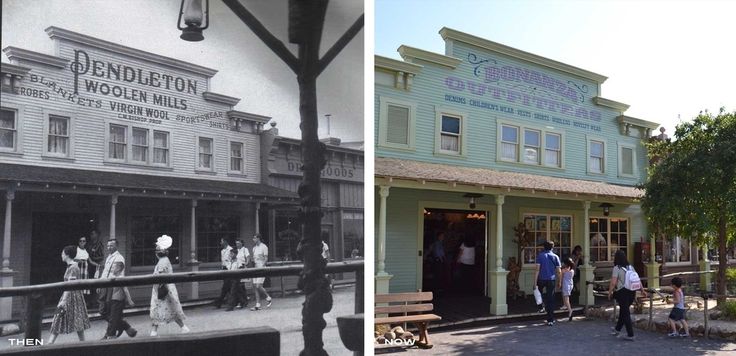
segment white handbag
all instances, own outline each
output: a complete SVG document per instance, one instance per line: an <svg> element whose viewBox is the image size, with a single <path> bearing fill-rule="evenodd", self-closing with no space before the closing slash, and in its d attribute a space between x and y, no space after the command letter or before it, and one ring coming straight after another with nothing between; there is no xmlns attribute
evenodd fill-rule
<svg viewBox="0 0 736 356"><path fill-rule="evenodd" d="M542 296L537 286L535 286L533 292L535 300L537 305L541 305L542 303Z"/></svg>

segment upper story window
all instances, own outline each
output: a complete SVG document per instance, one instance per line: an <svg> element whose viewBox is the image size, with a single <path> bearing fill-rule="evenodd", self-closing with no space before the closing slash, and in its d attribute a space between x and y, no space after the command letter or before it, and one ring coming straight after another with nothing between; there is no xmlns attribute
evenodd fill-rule
<svg viewBox="0 0 736 356"><path fill-rule="evenodd" d="M389 98L381 97L380 100L379 125L379 145L385 147L405 149L414 149L414 132L416 108L414 104Z"/></svg>
<svg viewBox="0 0 736 356"><path fill-rule="evenodd" d="M619 156L619 175L626 177L633 177L637 174L636 161L635 150L634 146L624 145L620 145Z"/></svg>
<svg viewBox="0 0 736 356"><path fill-rule="evenodd" d="M466 115L462 113L451 110L447 110L447 108L437 108L436 112L435 154L465 155L465 131Z"/></svg>
<svg viewBox="0 0 736 356"><path fill-rule="evenodd" d="M119 160L123 161L126 159L127 143L127 126L120 125L114 124L109 124L109 143L108 158L112 160Z"/></svg>
<svg viewBox="0 0 736 356"><path fill-rule="evenodd" d="M518 135L519 128L512 126L502 125L501 155L501 159L505 160L514 161L519 160L517 155L519 142Z"/></svg>
<svg viewBox="0 0 736 356"><path fill-rule="evenodd" d="M68 156L70 151L70 117L65 117L53 115L49 115L48 120L47 143L47 153L63 156Z"/></svg>
<svg viewBox="0 0 736 356"><path fill-rule="evenodd" d="M597 140L589 140L588 145L589 160L588 167L588 172L601 174L604 173L605 161L605 142Z"/></svg>
<svg viewBox="0 0 736 356"><path fill-rule="evenodd" d="M209 170L213 170L213 138L199 137L198 140L198 169Z"/></svg>
<svg viewBox="0 0 736 356"><path fill-rule="evenodd" d="M107 143L107 161L117 163L128 163L138 165L145 165L169 167L171 161L170 156L170 133L165 131L155 130L121 124L110 123L108 132Z"/></svg>
<svg viewBox="0 0 736 356"><path fill-rule="evenodd" d="M18 125L19 127L18 116L18 111L10 108L2 108L0 111L0 151L6 151L13 152L18 151L19 147L18 140L19 134Z"/></svg>
<svg viewBox="0 0 736 356"><path fill-rule="evenodd" d="M230 172L243 173L243 143L237 142L230 142Z"/></svg>
<svg viewBox="0 0 736 356"><path fill-rule="evenodd" d="M162 131L154 131L153 140L153 163L156 164L168 165L169 161L169 133Z"/></svg>
<svg viewBox="0 0 736 356"><path fill-rule="evenodd" d="M499 123L500 141L498 148L498 159L502 161L517 162L532 165L560 168L563 168L563 137L562 133L539 128L527 127L522 127L505 123Z"/></svg>

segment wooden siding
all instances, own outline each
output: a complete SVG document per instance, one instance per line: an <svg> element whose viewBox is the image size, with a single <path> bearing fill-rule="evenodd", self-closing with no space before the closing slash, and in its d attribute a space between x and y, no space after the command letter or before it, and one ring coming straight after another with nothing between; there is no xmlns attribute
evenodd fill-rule
<svg viewBox="0 0 736 356"><path fill-rule="evenodd" d="M408 91L377 83L375 87L374 108L374 141L378 142L379 129L380 99L394 99L417 104L415 131L415 150L409 151L376 146L376 156L400 158L423 161L503 170L629 185L634 185L646 177L646 155L639 138L623 135L616 118L620 113L607 107L595 105L591 98L599 95L597 83L499 54L454 41L450 55L464 61L454 70L431 63L420 61L424 68L414 79L412 88ZM498 67L508 66L528 69L556 79L563 83L573 82L578 86L587 88L582 101L573 105L588 111L600 111L601 118L600 122L539 108L532 103L525 105L520 98L511 104L503 94L498 100L488 90L482 95L476 95L470 92L467 83L486 84L482 68L478 77L474 75L475 65L468 62L474 54L476 59L487 59L496 62ZM530 128L563 132L563 169L498 161L497 156L498 122L504 122ZM467 128L466 146L467 152L463 158L435 154L435 111L440 108L459 111L467 114L463 121ZM589 174L587 170L587 140L592 137L606 138L605 174L601 175ZM618 177L618 147L620 143L635 146L638 177ZM513 114L469 105L471 99L513 109ZM568 120L569 125L533 118L536 113ZM463 90L450 89L446 83L448 76L464 83ZM572 126L574 122L601 127L600 131ZM454 103L445 99L446 94L464 98L465 103ZM518 110L530 112L533 117L521 117ZM556 99L560 103L574 104L568 99ZM537 97L545 97L543 93L537 93ZM522 89L512 89L518 92Z"/></svg>
<svg viewBox="0 0 736 356"><path fill-rule="evenodd" d="M74 50L84 50L91 59L138 68L145 72L150 71L197 81L196 95L162 87L158 88L124 81L91 76L93 69L89 67L89 73L79 76L79 95L74 96L75 101L69 99L74 87L74 77L69 67L62 69L57 69L28 62L18 63L33 69L18 85L26 92L42 93L43 98L17 94L2 94L2 101L23 105L25 113L20 119L23 135L23 155L1 155L0 159L12 163L130 173L255 183L260 183L260 139L258 134L231 130L225 112L231 109L228 105L204 100L203 93L209 90L209 78L186 71L179 70L85 45L60 40L57 44L60 57L74 61ZM106 161L106 136L108 123L113 123L169 132L170 168L162 168L129 164L112 164ZM74 116L71 132L74 150L72 159L50 159L43 156L44 144L44 112L49 110ZM169 120L164 119L159 123L141 122L120 118L119 113L111 108L111 104L116 102L167 112ZM85 79L114 86L147 92L147 103L99 93L88 92L85 85ZM195 169L197 162L197 135L214 138L214 172L207 174L197 173ZM244 146L244 174L229 175L229 141L243 142ZM153 93L187 101L185 110L153 104ZM196 123L188 123L176 119L178 115L189 117L215 112L215 116ZM49 86L51 82L68 93L64 96ZM152 142L149 142L149 158L153 155ZM148 118L145 112L137 116Z"/></svg>

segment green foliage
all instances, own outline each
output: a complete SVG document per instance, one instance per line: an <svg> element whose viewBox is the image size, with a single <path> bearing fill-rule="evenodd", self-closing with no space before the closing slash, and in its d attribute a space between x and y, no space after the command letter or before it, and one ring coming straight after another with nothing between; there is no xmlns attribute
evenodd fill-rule
<svg viewBox="0 0 736 356"><path fill-rule="evenodd" d="M721 310L723 318L729 320L736 320L736 300L729 300L724 303L720 304L718 308Z"/></svg>
<svg viewBox="0 0 736 356"><path fill-rule="evenodd" d="M729 268L727 269L726 270L726 285L728 290L732 293L736 293L736 268Z"/></svg>

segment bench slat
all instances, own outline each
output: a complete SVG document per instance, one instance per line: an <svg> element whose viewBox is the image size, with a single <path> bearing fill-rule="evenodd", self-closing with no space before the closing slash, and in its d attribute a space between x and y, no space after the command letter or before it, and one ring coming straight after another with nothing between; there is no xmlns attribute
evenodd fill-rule
<svg viewBox="0 0 736 356"><path fill-rule="evenodd" d="M391 317L375 318L374 324L388 324L410 322L437 321L443 319L439 316L434 314L423 314L419 315L415 315L403 316Z"/></svg>
<svg viewBox="0 0 736 356"><path fill-rule="evenodd" d="M413 293L403 293L381 294L375 294L375 303L407 302L412 302L431 301L433 298L433 292L417 292Z"/></svg>
<svg viewBox="0 0 736 356"><path fill-rule="evenodd" d="M429 303L430 304L415 304L403 305L381 306L376 306L374 312L376 314L382 314L403 313L420 312L433 311L433 304Z"/></svg>

